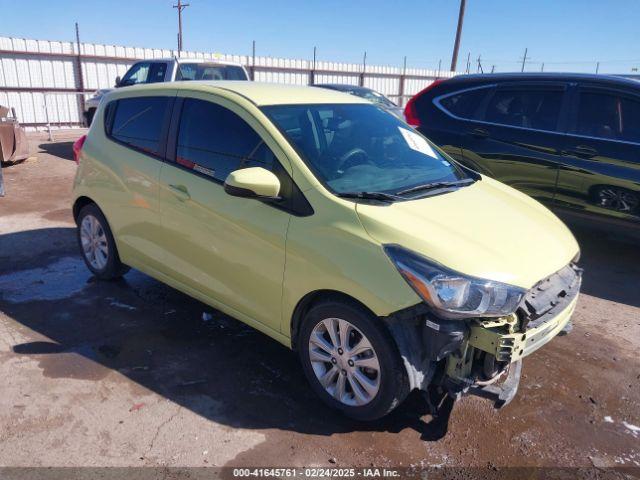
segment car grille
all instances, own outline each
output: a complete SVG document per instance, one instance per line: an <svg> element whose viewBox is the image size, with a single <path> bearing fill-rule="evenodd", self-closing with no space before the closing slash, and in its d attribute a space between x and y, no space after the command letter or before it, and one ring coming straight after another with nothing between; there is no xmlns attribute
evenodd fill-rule
<svg viewBox="0 0 640 480"><path fill-rule="evenodd" d="M534 328L551 319L569 305L577 295L580 289L583 270L572 262L564 268L539 282L530 289L522 301L517 312L522 324L522 330Z"/></svg>

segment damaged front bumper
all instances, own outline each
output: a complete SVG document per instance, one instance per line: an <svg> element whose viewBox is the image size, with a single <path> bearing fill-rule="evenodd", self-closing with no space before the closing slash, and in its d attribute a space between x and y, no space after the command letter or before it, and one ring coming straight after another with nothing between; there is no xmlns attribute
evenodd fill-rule
<svg viewBox="0 0 640 480"><path fill-rule="evenodd" d="M481 322L471 327L468 342L470 346L490 354L494 356L498 362L512 363L532 353L547 343L567 327L575 308L577 301L577 296L570 304L555 317L540 325L522 332L508 333L517 322L517 318L510 318Z"/></svg>
<svg viewBox="0 0 640 480"><path fill-rule="evenodd" d="M408 312L386 320L396 340L407 370L411 387L426 390L429 385L439 385L455 398L465 394L473 394L494 400L496 407L504 406L514 398L518 388L523 358L542 347L560 333L569 331L581 284L581 269L572 264L541 281L529 291L516 313L496 319L448 320L439 319L429 311L419 307L413 313L414 322L407 322Z"/></svg>

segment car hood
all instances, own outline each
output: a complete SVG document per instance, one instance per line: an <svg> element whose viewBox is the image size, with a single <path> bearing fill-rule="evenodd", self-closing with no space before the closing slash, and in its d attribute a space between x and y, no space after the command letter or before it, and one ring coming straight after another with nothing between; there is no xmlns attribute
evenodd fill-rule
<svg viewBox="0 0 640 480"><path fill-rule="evenodd" d="M499 182L483 177L480 181L452 192L410 201L402 201L383 206L359 203L356 208L359 218L370 236L380 243L400 245L461 273L506 283L528 289L541 280L563 268L579 253L579 246L570 231L554 214L533 199Z"/></svg>

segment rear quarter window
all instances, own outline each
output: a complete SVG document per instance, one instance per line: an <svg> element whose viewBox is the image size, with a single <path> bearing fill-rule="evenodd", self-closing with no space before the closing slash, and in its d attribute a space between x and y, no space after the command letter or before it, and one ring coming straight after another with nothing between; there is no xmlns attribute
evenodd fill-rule
<svg viewBox="0 0 640 480"><path fill-rule="evenodd" d="M106 133L108 137L120 143L138 150L157 156L162 154L161 140L164 127L167 121L170 97L134 97L117 100L108 105L106 111Z"/></svg>
<svg viewBox="0 0 640 480"><path fill-rule="evenodd" d="M481 87L474 89L451 94L442 97L438 100L442 108L447 112L454 116L464 119L475 119L482 103L485 98L490 91L490 87Z"/></svg>

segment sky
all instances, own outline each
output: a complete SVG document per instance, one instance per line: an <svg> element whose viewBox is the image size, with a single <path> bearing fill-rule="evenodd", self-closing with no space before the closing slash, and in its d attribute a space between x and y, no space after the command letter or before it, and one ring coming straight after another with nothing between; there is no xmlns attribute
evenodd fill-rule
<svg viewBox="0 0 640 480"><path fill-rule="evenodd" d="M450 66L460 0L324 0L320 1L306 0L183 0L191 5L183 11L184 50L240 54L249 54L255 39L257 55L291 58L311 59L315 45L319 60L360 63L366 50L368 64L401 66L406 55L408 67L436 69L440 59L444 69ZM597 61L601 73L640 73L640 0L468 0L457 69L465 71L468 53L471 59L471 71L476 71L479 57L484 71L520 71L524 50L528 49L526 71L539 71L544 65L544 71L568 71L595 72ZM176 0L0 0L1 23L0 35L47 40L75 40L74 21L79 23L82 42L176 49L177 25Z"/></svg>

